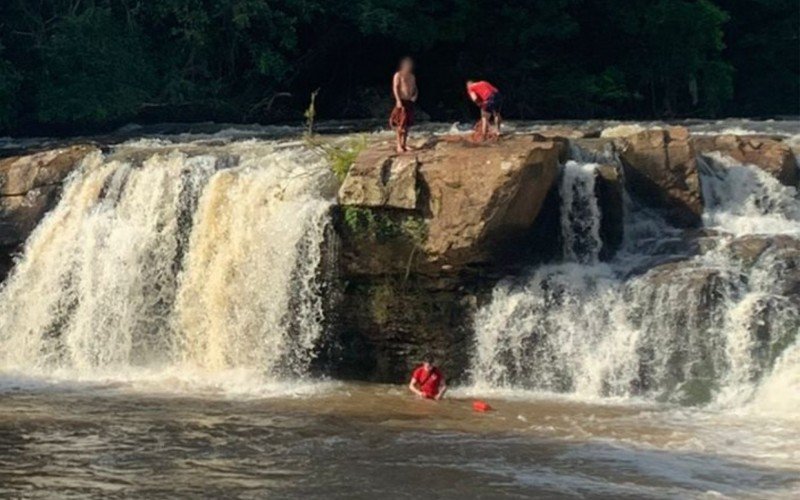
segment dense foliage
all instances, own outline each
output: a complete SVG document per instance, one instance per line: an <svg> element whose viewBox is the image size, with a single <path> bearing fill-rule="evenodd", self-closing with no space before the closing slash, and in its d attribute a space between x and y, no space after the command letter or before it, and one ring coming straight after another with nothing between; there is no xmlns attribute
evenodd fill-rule
<svg viewBox="0 0 800 500"><path fill-rule="evenodd" d="M799 114L800 57L798 32L800 5L794 0L6 0L0 3L0 130L13 133L72 132L112 127L130 121L275 121L301 118L311 92L319 87L318 118L385 116L390 78L398 57L407 53L417 57L422 109L436 119L463 119L471 110L464 99L463 82L467 77L491 79L505 92L508 116L519 118L638 117Z"/></svg>

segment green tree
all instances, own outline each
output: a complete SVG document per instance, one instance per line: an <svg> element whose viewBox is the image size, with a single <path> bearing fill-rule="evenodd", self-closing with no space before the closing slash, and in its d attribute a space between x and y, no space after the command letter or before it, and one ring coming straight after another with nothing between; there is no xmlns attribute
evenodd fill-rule
<svg viewBox="0 0 800 500"><path fill-rule="evenodd" d="M724 47L722 26L729 18L724 12L707 0L659 0L655 2L647 1L626 2L624 9L617 3L617 11L622 35L628 39L627 48L623 62L626 74L633 78L640 91L648 96L654 114L672 116L686 110L699 109L709 114L717 111L720 103L731 96L731 67L720 58Z"/></svg>
<svg viewBox="0 0 800 500"><path fill-rule="evenodd" d="M727 108L732 114L759 115L771 114L786 115L800 115L800 3L796 0L716 0L720 7L730 14L731 19L726 26L726 38L727 47L724 54L734 68L734 99Z"/></svg>
<svg viewBox="0 0 800 500"><path fill-rule="evenodd" d="M57 21L41 47L42 66L38 80L37 103L37 118L46 123L97 123L110 122L133 117L150 95L153 82L153 70L143 47L141 36L137 30L113 15L111 9L103 7L92 7L83 11L69 14Z"/></svg>
<svg viewBox="0 0 800 500"><path fill-rule="evenodd" d="M0 130L12 126L16 118L17 108L17 95L21 80L21 76L10 62L0 57ZM2 54L2 45L0 45L0 54Z"/></svg>

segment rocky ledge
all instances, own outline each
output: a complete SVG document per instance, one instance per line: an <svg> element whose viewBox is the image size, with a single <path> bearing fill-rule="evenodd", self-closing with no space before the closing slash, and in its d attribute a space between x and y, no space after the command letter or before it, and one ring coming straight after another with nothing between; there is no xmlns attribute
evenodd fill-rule
<svg viewBox="0 0 800 500"><path fill-rule="evenodd" d="M716 152L762 168L788 186L798 187L798 167L792 150L778 139L762 136L706 135L692 136L685 128L673 127L608 134L593 138L564 127L533 134L511 136L491 144L473 144L461 136L430 136L419 139L412 153L394 154L391 140L376 140L360 153L341 186L333 214L338 244L336 305L329 316L334 339L320 360L329 362L337 376L386 381L401 381L423 350L439 354L450 376L460 377L468 365L474 310L487 301L497 281L509 275L519 275L527 266L561 260L562 244L559 181L564 163L570 158L597 163L595 186L601 217L602 259L611 259L623 240L623 190L643 204L659 210L674 226L686 228L682 238L658 243L664 247L641 273L653 280L669 279L676 265L675 255L688 256L706 252L720 241L700 228L704 204L699 174L705 156ZM0 280L10 267L11 258L59 196L61 183L96 147L83 144L0 159ZM798 295L797 249L792 242L751 237L729 243L732 251L751 261L791 253L786 274L788 295ZM714 290L714 276L699 271L691 283L705 290Z"/></svg>
<svg viewBox="0 0 800 500"><path fill-rule="evenodd" d="M84 157L98 149L89 145L78 145L0 159L0 281L10 269L12 256L19 248L47 211L53 207L60 194L62 182L77 166Z"/></svg>
<svg viewBox="0 0 800 500"><path fill-rule="evenodd" d="M788 145L768 137L693 136L682 126L638 131L622 137L585 138L561 131L513 136L495 144L475 145L459 137L431 137L419 140L419 147L409 154L395 155L391 141L374 143L360 154L340 188L336 224L340 238L339 271L345 285L335 321L340 351L336 365L343 376L399 381L422 351L430 350L439 355L450 375L460 376L467 365L473 312L488 299L499 278L520 273L524 266L561 259L561 238L559 178L562 164L570 157L597 162L595 190L601 210L602 259L611 258L623 239L623 175L628 192L641 203L659 210L673 225L687 229L680 241L666 242L662 253L656 252L648 268L652 280L670 276L678 260L710 250L717 241L699 228L704 207L699 171L702 155L718 152L742 162L755 164L789 185L797 185L797 163ZM713 277L699 276L695 283L704 284Z"/></svg>

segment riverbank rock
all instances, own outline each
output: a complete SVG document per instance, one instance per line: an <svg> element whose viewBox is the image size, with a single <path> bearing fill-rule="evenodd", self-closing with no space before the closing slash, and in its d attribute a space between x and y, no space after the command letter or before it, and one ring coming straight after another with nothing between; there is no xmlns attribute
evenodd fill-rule
<svg viewBox="0 0 800 500"><path fill-rule="evenodd" d="M671 127L666 129L655 129L643 131L625 138L619 150L620 157L625 171L628 189L646 204L666 211L668 220L680 227L695 227L700 225L703 206L700 184L694 148L687 129L682 127Z"/></svg>
<svg viewBox="0 0 800 500"><path fill-rule="evenodd" d="M798 187L798 166L793 152L790 146L774 139L752 136L739 136L726 134L715 136L693 136L692 141L697 152L702 153L719 152L741 163L755 165L774 176L784 185Z"/></svg>
<svg viewBox="0 0 800 500"><path fill-rule="evenodd" d="M59 195L61 183L80 163L90 152L97 151L95 147L87 145L78 145L41 152L0 159L0 281L7 274L11 264L11 256L26 239L47 211L52 208Z"/></svg>

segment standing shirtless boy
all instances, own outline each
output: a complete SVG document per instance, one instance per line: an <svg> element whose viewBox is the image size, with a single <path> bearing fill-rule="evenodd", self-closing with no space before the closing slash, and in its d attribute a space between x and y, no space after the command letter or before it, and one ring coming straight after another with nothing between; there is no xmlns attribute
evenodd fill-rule
<svg viewBox="0 0 800 500"><path fill-rule="evenodd" d="M414 65L413 60L409 57L404 57L400 62L399 68L393 78L392 89L395 100L395 106L390 119L391 126L396 130L397 138L397 152L402 153L407 151L407 141L409 129L414 123L414 105L418 96L418 91L415 76L413 73Z"/></svg>

